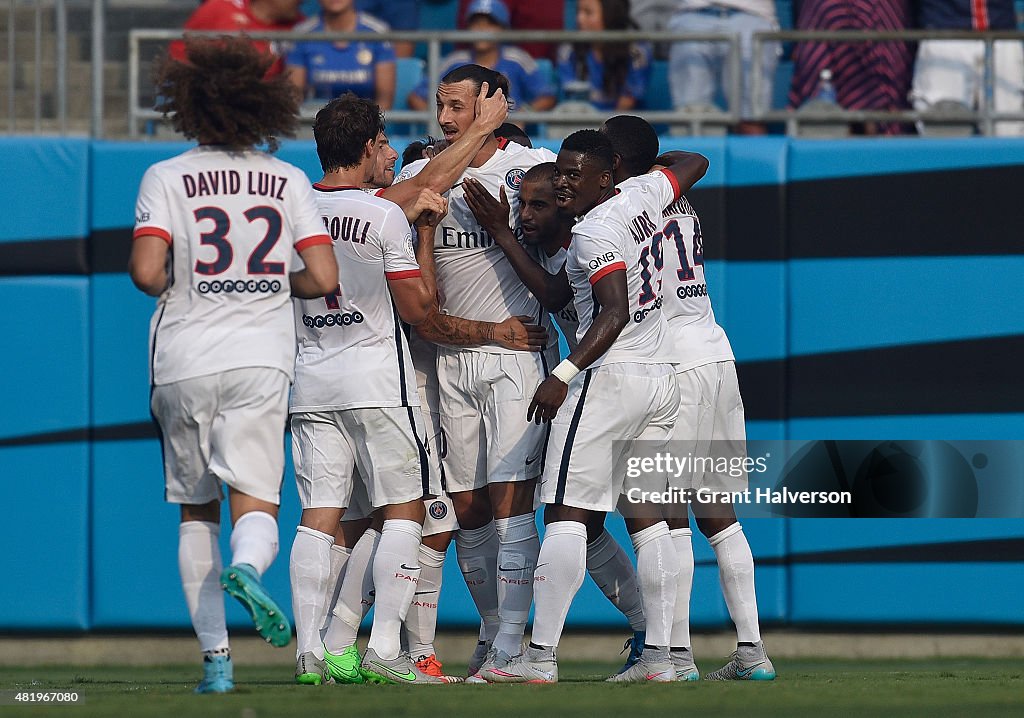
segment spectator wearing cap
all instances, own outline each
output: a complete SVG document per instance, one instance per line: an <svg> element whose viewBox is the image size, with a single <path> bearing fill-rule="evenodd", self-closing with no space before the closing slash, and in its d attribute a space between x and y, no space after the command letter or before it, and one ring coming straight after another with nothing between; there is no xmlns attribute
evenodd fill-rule
<svg viewBox="0 0 1024 718"><path fill-rule="evenodd" d="M183 29L187 31L248 31L253 32L290 30L303 17L300 11L301 0L205 0L185 22ZM185 60L185 44L179 40L170 44L169 55L178 60ZM278 58L267 72L268 77L284 72L285 65L282 58ZM253 41L254 45L270 53L277 54L277 49L268 41Z"/></svg>
<svg viewBox="0 0 1024 718"><path fill-rule="evenodd" d="M646 43L603 42L599 43L578 43L563 46L559 51L558 74L564 91L577 83L589 87L589 103L599 110L630 110L643 105L650 76L652 53L650 45ZM630 0L579 0L577 7L577 26L579 30L591 32L636 29L630 18Z"/></svg>
<svg viewBox="0 0 1024 718"><path fill-rule="evenodd" d="M471 49L453 52L442 59L440 77L458 67L469 64L477 64L504 74L509 79L510 99L518 105L527 105L531 110L541 111L550 109L556 103L556 91L551 81L530 55L517 47L504 45L495 39L473 41ZM510 17L508 8L502 0L476 0L468 7L469 17L467 28L473 32L486 32L498 34L509 27ZM424 79L408 96L409 108L420 110L428 108L428 80Z"/></svg>
<svg viewBox="0 0 1024 718"><path fill-rule="evenodd" d="M562 0L502 0L509 10L510 20L509 28L517 30L562 30L565 26L564 20L566 3ZM550 43L516 43L534 58L544 58L554 61L557 53L557 45ZM466 29L473 13L468 10L475 0L459 0L458 17L458 28Z"/></svg>
<svg viewBox="0 0 1024 718"><path fill-rule="evenodd" d="M298 41L287 55L289 79L309 97L328 100L350 91L361 97L374 100L383 109L391 108L394 101L396 81L396 59L394 50L389 42L374 41L334 42L327 40ZM296 31L313 32L325 31L379 33L389 30L385 22L355 10L354 0L321 0L321 13L296 26Z"/></svg>

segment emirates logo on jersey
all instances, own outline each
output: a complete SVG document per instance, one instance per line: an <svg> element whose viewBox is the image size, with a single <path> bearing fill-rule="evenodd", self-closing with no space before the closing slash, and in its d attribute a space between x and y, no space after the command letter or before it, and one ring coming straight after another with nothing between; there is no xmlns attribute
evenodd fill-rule
<svg viewBox="0 0 1024 718"><path fill-rule="evenodd" d="M506 175L505 180L506 185L513 190L518 191L525 175L525 170L518 168L510 170Z"/></svg>

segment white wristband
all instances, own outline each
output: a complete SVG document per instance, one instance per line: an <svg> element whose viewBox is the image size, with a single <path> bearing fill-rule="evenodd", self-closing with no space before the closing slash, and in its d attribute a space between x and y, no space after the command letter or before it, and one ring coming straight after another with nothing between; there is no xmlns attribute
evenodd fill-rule
<svg viewBox="0 0 1024 718"><path fill-rule="evenodd" d="M557 378L568 385L570 381L580 373L580 369L566 358L552 370L551 375Z"/></svg>

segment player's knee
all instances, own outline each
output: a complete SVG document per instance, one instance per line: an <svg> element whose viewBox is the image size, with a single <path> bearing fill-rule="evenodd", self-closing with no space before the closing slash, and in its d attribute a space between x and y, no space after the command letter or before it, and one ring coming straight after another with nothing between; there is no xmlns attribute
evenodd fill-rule
<svg viewBox="0 0 1024 718"><path fill-rule="evenodd" d="M713 516L695 516L698 528L703 535L709 538L715 535L737 522L737 518L730 512L731 515Z"/></svg>
<svg viewBox="0 0 1024 718"><path fill-rule="evenodd" d="M211 523L220 523L220 500L215 499L205 504L193 505L185 504L181 505L180 510L181 522L194 521L199 521Z"/></svg>
<svg viewBox="0 0 1024 718"><path fill-rule="evenodd" d="M472 530L484 526L492 520L492 514L489 496L486 488L475 490L452 493L450 496L461 528Z"/></svg>
<svg viewBox="0 0 1024 718"><path fill-rule="evenodd" d="M500 482L489 485L488 489L490 500L491 510L495 518L506 518L533 513L536 490L536 479L512 482Z"/></svg>

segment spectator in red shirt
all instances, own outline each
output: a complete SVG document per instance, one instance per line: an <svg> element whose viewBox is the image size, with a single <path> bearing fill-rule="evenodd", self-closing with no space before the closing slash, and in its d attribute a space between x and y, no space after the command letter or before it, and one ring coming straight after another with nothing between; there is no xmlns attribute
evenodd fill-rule
<svg viewBox="0 0 1024 718"><path fill-rule="evenodd" d="M510 28L516 30L563 30L565 3L560 0L553 1L535 0L504 0L504 4L509 8L511 19ZM557 43L515 43L535 58L555 59L557 54ZM472 0L459 0L458 17L458 27L464 30L467 26L466 11Z"/></svg>
<svg viewBox="0 0 1024 718"><path fill-rule="evenodd" d="M254 32L290 30L302 17L299 9L302 0L206 0L188 19L183 26L186 31L250 31ZM170 54L174 59L185 60L184 42L176 41L170 45ZM283 58L279 58L267 73L268 77L282 73L284 68ZM277 52L268 41L254 41L255 45L268 52Z"/></svg>

